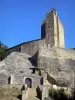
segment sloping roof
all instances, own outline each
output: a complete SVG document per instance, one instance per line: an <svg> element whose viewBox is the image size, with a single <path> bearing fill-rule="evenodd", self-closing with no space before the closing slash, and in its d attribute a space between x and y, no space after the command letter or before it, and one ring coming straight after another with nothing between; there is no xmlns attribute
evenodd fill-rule
<svg viewBox="0 0 75 100"><path fill-rule="evenodd" d="M25 44L36 41L43 40L41 39L35 39L37 40L33 40L21 43L17 45L10 48L6 49L6 51L11 49L22 45Z"/></svg>

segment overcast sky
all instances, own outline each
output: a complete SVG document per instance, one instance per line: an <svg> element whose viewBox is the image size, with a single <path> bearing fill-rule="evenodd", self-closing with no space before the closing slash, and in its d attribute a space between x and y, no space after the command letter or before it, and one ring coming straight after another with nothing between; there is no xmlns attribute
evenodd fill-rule
<svg viewBox="0 0 75 100"><path fill-rule="evenodd" d="M58 11L58 15L64 27L65 37L65 47L68 48L72 48L74 47L75 49L75 0L0 0L0 40L9 47L11 47L19 44L26 41L34 40L40 38L41 32L40 28L41 24L41 20L45 18L45 14L52 8L54 8Z"/></svg>

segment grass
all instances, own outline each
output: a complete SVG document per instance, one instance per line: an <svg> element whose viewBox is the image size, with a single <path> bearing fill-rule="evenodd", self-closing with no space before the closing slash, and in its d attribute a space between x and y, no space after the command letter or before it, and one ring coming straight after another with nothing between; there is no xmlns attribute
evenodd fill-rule
<svg viewBox="0 0 75 100"><path fill-rule="evenodd" d="M0 87L0 100L18 100L20 100L16 98L20 95L21 95L21 91L19 89L15 88L10 88L6 86L7 87L1 86ZM3 99L4 98L6 99ZM11 98L12 99L10 99L10 98Z"/></svg>

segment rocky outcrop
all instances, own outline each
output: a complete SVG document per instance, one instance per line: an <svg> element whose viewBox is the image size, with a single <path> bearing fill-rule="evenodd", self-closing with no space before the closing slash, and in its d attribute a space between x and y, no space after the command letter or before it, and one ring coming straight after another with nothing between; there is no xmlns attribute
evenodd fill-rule
<svg viewBox="0 0 75 100"><path fill-rule="evenodd" d="M17 76L17 75L20 76L27 75L25 76L30 75L31 77L32 73L32 69L31 71L30 68L34 68L35 66L35 61L37 64L36 68L37 67L41 70L43 70L47 75L47 79L52 85L56 84L55 85L66 87L74 87L75 73L75 50L67 49L52 47L48 46L48 47L45 45L39 45L38 49L40 50L35 54L32 58L30 55L23 53L14 52L12 53L5 59L1 62L0 63L0 77L1 77L0 79L1 83L5 83L5 82L7 83L8 76L12 75L13 74ZM19 79L23 79L20 77L18 79L17 77L18 81L23 81ZM44 78L46 79L45 76Z"/></svg>
<svg viewBox="0 0 75 100"><path fill-rule="evenodd" d="M10 79L11 75L15 75L15 77L13 76L12 80L14 77L14 80L17 75L19 76L17 79L16 83L19 84L20 83L17 83L19 81L21 83L20 81L22 81L22 76L25 75L23 76L27 75L26 76L31 74L32 71L29 69L34 67L30 61L29 58L32 58L30 56L24 53L12 52L14 53L12 53L8 56L6 57L8 58L4 59L1 63L0 61L0 84L8 84L9 83L10 85Z"/></svg>
<svg viewBox="0 0 75 100"><path fill-rule="evenodd" d="M4 59L1 63L0 61L0 74L4 74L8 76L8 75L15 74L19 74L17 75L22 74L29 74L29 70L30 72L29 68L33 68L33 67L29 60L27 59L31 57L30 56L24 53L12 52L14 53L12 53L8 56L6 57L8 58Z"/></svg>
<svg viewBox="0 0 75 100"><path fill-rule="evenodd" d="M40 45L39 46L38 61L37 59L38 63L38 67L46 72L48 76L48 79L51 84L55 84L59 86L68 87L74 87L74 83L75 77L74 79L75 75L74 71L75 69L75 50L67 49L52 47L48 46L48 48L45 44L44 46Z"/></svg>

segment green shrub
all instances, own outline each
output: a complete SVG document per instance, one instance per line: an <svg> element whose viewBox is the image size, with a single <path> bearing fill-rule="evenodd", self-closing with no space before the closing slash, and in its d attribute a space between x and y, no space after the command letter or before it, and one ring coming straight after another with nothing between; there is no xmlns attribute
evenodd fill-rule
<svg viewBox="0 0 75 100"><path fill-rule="evenodd" d="M75 97L73 96L69 96L72 94L69 94L66 92L65 91L63 88L59 89L53 89L53 88L49 90L49 97L50 97L55 100L75 100L73 98ZM67 89L66 91L68 91ZM75 94L74 93L74 95L75 95Z"/></svg>
<svg viewBox="0 0 75 100"><path fill-rule="evenodd" d="M0 44L0 61L4 59L5 57L5 51L7 48L6 44L5 46L1 41Z"/></svg>
<svg viewBox="0 0 75 100"><path fill-rule="evenodd" d="M43 100L54 100L49 97L47 97Z"/></svg>

